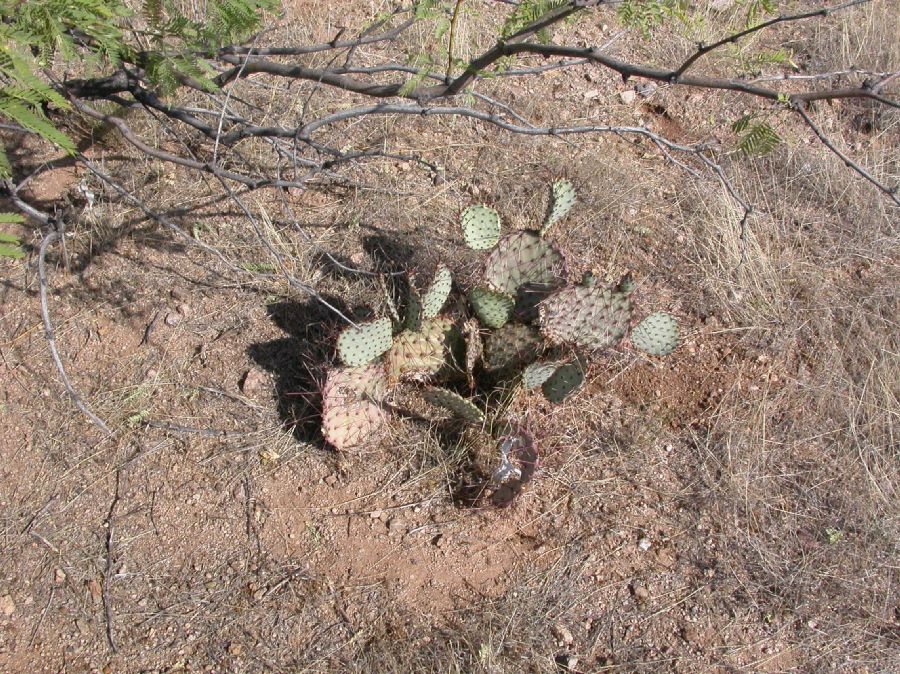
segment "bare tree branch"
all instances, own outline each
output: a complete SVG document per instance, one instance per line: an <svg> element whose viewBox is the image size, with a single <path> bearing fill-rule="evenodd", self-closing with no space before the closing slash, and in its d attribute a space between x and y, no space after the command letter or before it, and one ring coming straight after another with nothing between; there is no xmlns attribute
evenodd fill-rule
<svg viewBox="0 0 900 674"><path fill-rule="evenodd" d="M900 206L900 198L898 198L898 190L897 186L890 187L879 181L867 171L851 159L833 144L829 139L813 121L806 110L803 105L796 105L795 109L806 124L815 134L822 144L843 161L846 166L851 169L878 188L882 192L888 196L896 205Z"/></svg>

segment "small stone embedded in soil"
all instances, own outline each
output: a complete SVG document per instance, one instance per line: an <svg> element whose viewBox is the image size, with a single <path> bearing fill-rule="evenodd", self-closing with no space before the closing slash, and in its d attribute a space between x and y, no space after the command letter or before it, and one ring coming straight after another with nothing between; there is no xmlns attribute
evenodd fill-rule
<svg viewBox="0 0 900 674"><path fill-rule="evenodd" d="M701 639L699 631L693 625L685 625L681 631L682 638L688 643L692 645L698 645Z"/></svg>
<svg viewBox="0 0 900 674"><path fill-rule="evenodd" d="M174 327L178 325L181 319L181 316L174 312L169 312L166 316L164 321L166 325L170 327Z"/></svg>
<svg viewBox="0 0 900 674"><path fill-rule="evenodd" d="M269 381L265 373L256 368L251 368L245 374L241 382L241 391L248 396L254 396L268 390Z"/></svg>
<svg viewBox="0 0 900 674"><path fill-rule="evenodd" d="M13 615L16 610L16 606L10 594L0 596L0 613L7 618Z"/></svg>
<svg viewBox="0 0 900 674"><path fill-rule="evenodd" d="M638 603L645 603L649 599L650 595L649 591L646 587L637 584L632 586L632 592L635 599Z"/></svg>
<svg viewBox="0 0 900 674"><path fill-rule="evenodd" d="M645 537L641 537L638 541L638 547L643 551L648 551L652 545L649 539Z"/></svg>
<svg viewBox="0 0 900 674"><path fill-rule="evenodd" d="M190 306L186 303L181 303L177 304L176 310L180 315L186 317L190 316L191 312Z"/></svg>
<svg viewBox="0 0 900 674"><path fill-rule="evenodd" d="M628 105L632 104L635 100L637 96L636 92L632 90L627 90L620 93L619 95L622 102Z"/></svg>
<svg viewBox="0 0 900 674"><path fill-rule="evenodd" d="M562 623L558 623L552 627L552 631L557 641L557 645L562 646L567 646L573 643L574 639L570 630Z"/></svg>

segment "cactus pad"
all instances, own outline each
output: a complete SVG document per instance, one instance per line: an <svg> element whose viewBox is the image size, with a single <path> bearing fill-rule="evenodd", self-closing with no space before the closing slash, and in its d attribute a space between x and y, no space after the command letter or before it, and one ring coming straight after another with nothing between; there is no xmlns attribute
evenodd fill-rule
<svg viewBox="0 0 900 674"><path fill-rule="evenodd" d="M484 415L482 411L471 402L465 398L450 390L439 388L430 388L424 392L423 396L425 400L433 404L444 408L448 410L458 417L468 422L473 423L480 424L484 422Z"/></svg>
<svg viewBox="0 0 900 674"><path fill-rule="evenodd" d="M406 330L397 335L392 346L386 356L385 365L388 376L392 379L422 379L436 374L451 362L455 347L459 340L459 335L451 320L446 318L436 318L422 322L421 329L417 331Z"/></svg>
<svg viewBox="0 0 900 674"><path fill-rule="evenodd" d="M486 338L484 348L484 360L486 369L494 372L509 370L522 367L536 360L543 345L543 340L538 330L530 326L510 323L493 332Z"/></svg>
<svg viewBox="0 0 900 674"><path fill-rule="evenodd" d="M486 250L495 246L499 240L501 228L499 214L493 209L483 205L475 205L467 208L461 213L461 222L464 240L469 247L475 250Z"/></svg>
<svg viewBox="0 0 900 674"><path fill-rule="evenodd" d="M529 283L556 286L563 285L565 278L565 261L559 250L532 231L518 231L504 237L486 259L484 265L483 276L493 290L514 296L519 287Z"/></svg>
<svg viewBox="0 0 900 674"><path fill-rule="evenodd" d="M651 355L660 356L668 355L674 351L679 341L679 334L677 320L670 314L663 312L658 312L648 316L633 329L631 336L631 341L635 348Z"/></svg>
<svg viewBox="0 0 900 674"><path fill-rule="evenodd" d="M322 433L327 442L340 451L345 451L359 446L365 441L369 440L381 427L388 416L378 403L383 397L387 382L383 369L377 363L365 367L343 368L335 368L328 371L325 385L323 389Z"/></svg>
<svg viewBox="0 0 900 674"><path fill-rule="evenodd" d="M440 264L438 267L432 282L422 297L422 308L424 318L428 319L436 317L443 307L447 300L452 286L452 279L450 271L444 264Z"/></svg>
<svg viewBox="0 0 900 674"><path fill-rule="evenodd" d="M576 201L576 194L574 186L569 180L557 180L552 184L550 201L548 207L548 211L542 228L540 233L543 237L551 227L566 216Z"/></svg>
<svg viewBox="0 0 900 674"><path fill-rule="evenodd" d="M540 305L540 317L543 334L556 343L572 343L591 349L600 349L616 344L626 333L629 325L631 313L631 304L627 294L597 287L569 286L553 294Z"/></svg>
<svg viewBox="0 0 900 674"><path fill-rule="evenodd" d="M474 288L469 294L470 303L481 323L487 327L495 329L503 326L509 319L515 303L511 296L483 288Z"/></svg>
<svg viewBox="0 0 900 674"><path fill-rule="evenodd" d="M584 371L582 365L576 360L565 364L558 368L542 385L542 390L544 395L550 402L557 403L561 403L570 395L579 389L584 381Z"/></svg>
<svg viewBox="0 0 900 674"><path fill-rule="evenodd" d="M337 342L337 348L340 358L346 365L355 367L367 364L391 348L392 340L392 326L389 318L381 318L367 323L360 323L358 328L352 326L345 329L339 336Z"/></svg>
<svg viewBox="0 0 900 674"><path fill-rule="evenodd" d="M533 363L526 367L522 374L525 388L530 390L544 384L560 367L563 363L559 361L544 361Z"/></svg>

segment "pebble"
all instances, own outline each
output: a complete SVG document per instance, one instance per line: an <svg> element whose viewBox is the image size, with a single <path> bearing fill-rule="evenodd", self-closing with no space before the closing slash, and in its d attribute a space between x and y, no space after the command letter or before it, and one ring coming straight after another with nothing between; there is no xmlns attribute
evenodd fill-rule
<svg viewBox="0 0 900 674"><path fill-rule="evenodd" d="M632 590L635 600L639 603L643 603L647 601L650 597L650 593L648 589L641 585L633 585Z"/></svg>
<svg viewBox="0 0 900 674"><path fill-rule="evenodd" d="M263 392L268 389L269 380L264 372L256 368L250 368L244 375L241 381L241 390L245 395L252 396Z"/></svg>
<svg viewBox="0 0 900 674"><path fill-rule="evenodd" d="M558 646L567 646L572 644L574 640L572 633L563 623L558 623L552 627L553 635L556 637Z"/></svg>
<svg viewBox="0 0 900 674"><path fill-rule="evenodd" d="M652 545L649 539L645 537L641 537L638 541L638 547L643 551L649 551Z"/></svg>
<svg viewBox="0 0 900 674"><path fill-rule="evenodd" d="M180 322L181 318L177 313L173 312L168 312L164 320L165 324L170 327L175 327Z"/></svg>
<svg viewBox="0 0 900 674"><path fill-rule="evenodd" d="M5 594L7 595L0 596L0 612L4 616L8 618L14 614L16 610L16 606L10 594Z"/></svg>
<svg viewBox="0 0 900 674"><path fill-rule="evenodd" d="M688 643L693 645L697 645L700 641L700 633L695 627L690 625L687 625L682 628L681 633L682 638Z"/></svg>
<svg viewBox="0 0 900 674"><path fill-rule="evenodd" d="M627 91L620 92L619 96L623 103L627 105L633 104L637 96L636 92L632 90L625 90Z"/></svg>
<svg viewBox="0 0 900 674"><path fill-rule="evenodd" d="M176 310L179 314L186 317L191 315L191 310L190 305L182 302L177 305Z"/></svg>

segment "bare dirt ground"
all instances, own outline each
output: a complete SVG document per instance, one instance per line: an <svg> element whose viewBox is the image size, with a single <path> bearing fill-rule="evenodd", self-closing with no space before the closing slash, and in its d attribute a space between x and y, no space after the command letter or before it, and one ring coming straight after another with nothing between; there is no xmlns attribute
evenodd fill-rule
<svg viewBox="0 0 900 674"><path fill-rule="evenodd" d="M457 232L458 211L476 201L496 207L510 230L540 221L550 179L569 177L581 201L558 236L575 278L590 268L605 282L633 270L640 314L663 308L679 315L685 338L673 357L657 361L614 350L593 369L587 386L560 408L523 391L510 411L542 448L538 475L510 508L462 508L453 497L470 448L448 440L440 425L398 419L386 439L350 456L337 456L319 437L316 397L341 321L318 303L265 273L273 261L236 207L201 178L134 156L110 134L89 152L153 208L173 213L182 227L244 268L244 275L159 227L79 168L53 168L32 181L30 199L71 212L67 268L59 249L50 253L50 308L67 373L85 401L115 432L108 438L73 407L50 358L39 311L35 257L0 264L0 672L888 672L900 667L900 599L898 595L898 305L897 212L787 117L779 122L785 143L764 159L727 152L730 123L744 111L736 96L662 87L646 96L608 72L574 69L484 86L537 123L641 123L681 143L719 137L723 167L756 211L742 245L738 209L713 177L692 178L647 144L607 134L558 139L515 137L465 120L382 120L346 130L348 143L421 156L441 168L439 176L411 161L377 159L345 170L342 184L320 183L286 201L264 192L242 196L296 274L346 312L379 305L381 291L371 277L343 273L322 254L370 270L384 254L425 278L442 259L462 278L475 264ZM900 67L891 2L824 22L793 26L767 39L790 43L809 70ZM829 132L894 183L900 174L898 119L848 102L820 109ZM599 44L616 36L618 54L648 60L670 58L681 42L621 34L612 13L564 29L572 40ZM338 23L367 19L368 7L338 18L325 2L290 5L277 39L330 40ZM461 46L477 40L494 7L463 21Z"/></svg>

